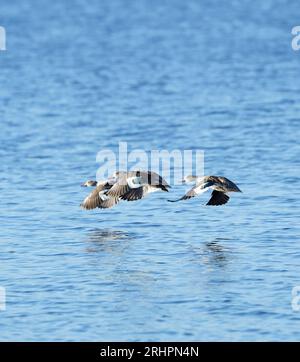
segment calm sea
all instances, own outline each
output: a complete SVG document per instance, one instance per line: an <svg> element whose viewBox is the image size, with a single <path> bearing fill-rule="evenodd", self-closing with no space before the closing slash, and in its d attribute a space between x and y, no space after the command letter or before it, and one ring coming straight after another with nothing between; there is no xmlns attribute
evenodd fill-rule
<svg viewBox="0 0 300 362"><path fill-rule="evenodd" d="M228 1L203 0L175 1L42 0L37 2L9 0L0 3L0 25L5 27L7 35L7 51L0 51L0 187L1 197L0 220L0 286L6 290L6 310L0 311L0 340L53 341L122 340L126 341L207 340L300 340L300 313L292 308L292 289L300 284L299 199L300 53L291 49L291 28L300 24L299 1L270 0ZM139 202L122 204L111 210L82 211L78 206L88 191L80 187L81 182L94 177L97 170L96 153L103 148L117 150L119 141L127 142L132 149L204 149L206 174L224 175L236 182L244 193L235 195L225 207L204 207L209 194L186 202L171 204L166 199L180 197L187 189L183 186L173 187L172 194L156 193Z"/></svg>

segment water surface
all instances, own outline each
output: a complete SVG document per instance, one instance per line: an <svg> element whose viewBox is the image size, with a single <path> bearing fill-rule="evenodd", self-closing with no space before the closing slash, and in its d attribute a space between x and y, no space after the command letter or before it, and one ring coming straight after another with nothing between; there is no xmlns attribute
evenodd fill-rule
<svg viewBox="0 0 300 362"><path fill-rule="evenodd" d="M0 53L0 146L1 163L0 255L1 265L0 285L7 289L7 309L0 312L0 339L4 341L127 340L131 341L200 340L299 340L300 314L291 309L291 290L300 283L299 204L299 174L300 54L291 49L291 28L299 23L297 1L159 1L75 1L14 1L0 4L0 24L7 29L7 51ZM172 205L166 201L169 196L158 192L139 203L123 203L111 210L82 211L78 206L87 192L79 187L82 181L94 177L97 169L96 153L103 148L117 149L118 141L127 141L132 149L204 149L206 174L225 175L237 183L244 192L233 197L227 207L209 208L204 206L207 196ZM185 186L172 189L172 198L182 196Z"/></svg>

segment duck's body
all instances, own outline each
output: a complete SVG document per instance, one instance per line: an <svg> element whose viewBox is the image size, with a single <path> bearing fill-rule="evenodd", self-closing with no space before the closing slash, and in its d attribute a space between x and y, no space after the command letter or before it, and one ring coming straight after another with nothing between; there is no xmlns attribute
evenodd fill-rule
<svg viewBox="0 0 300 362"><path fill-rule="evenodd" d="M116 173L117 181L113 186L107 193L108 196L114 197L118 197L123 200L129 201L133 201L141 199L149 193L157 191L164 191L168 192L169 185L161 176L154 172L148 171L135 171L125 172L121 171Z"/></svg>
<svg viewBox="0 0 300 362"><path fill-rule="evenodd" d="M192 198L197 196L212 188L213 191L210 199L206 205L218 206L226 204L229 200L227 193L234 192L241 192L237 185L225 177L215 176L206 176L202 177L192 176L186 176L182 182L195 182L195 186L191 189L181 198L177 200L168 200L171 202L175 202Z"/></svg>

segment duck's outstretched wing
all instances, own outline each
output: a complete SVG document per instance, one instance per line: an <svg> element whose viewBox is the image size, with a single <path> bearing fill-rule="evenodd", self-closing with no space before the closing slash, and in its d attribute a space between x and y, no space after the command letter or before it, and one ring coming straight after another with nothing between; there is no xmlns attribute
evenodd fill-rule
<svg viewBox="0 0 300 362"><path fill-rule="evenodd" d="M144 184L148 184L149 186L158 187L162 189L164 191L166 191L166 189L171 188L171 187L164 178L160 176L160 175L153 171L149 171L145 172L140 172L140 175L142 179Z"/></svg>
<svg viewBox="0 0 300 362"><path fill-rule="evenodd" d="M110 190L106 192L106 195L110 197L113 197L118 198L125 194L131 190L130 186L128 184L127 178L127 174L122 174L118 179L118 181L112 186Z"/></svg>
<svg viewBox="0 0 300 362"><path fill-rule="evenodd" d="M223 205L226 204L229 200L230 199L228 195L222 192L214 190L210 199L206 205L215 206Z"/></svg>
<svg viewBox="0 0 300 362"><path fill-rule="evenodd" d="M208 176L207 179L208 180L214 183L215 185L220 187L224 189L224 192L242 192L236 184L227 178L226 177L218 176Z"/></svg>
<svg viewBox="0 0 300 362"><path fill-rule="evenodd" d="M89 210L97 208L110 208L114 206L119 202L119 198L117 197L113 197L105 195L105 186L101 185L99 185L86 197L80 206L84 209Z"/></svg>
<svg viewBox="0 0 300 362"><path fill-rule="evenodd" d="M131 189L124 194L119 197L123 200L130 201L135 201L143 198L147 193L146 187L138 187L140 188Z"/></svg>
<svg viewBox="0 0 300 362"><path fill-rule="evenodd" d="M207 183L202 183L195 186L187 192L184 196L179 199L175 200L167 200L170 202L177 202L182 200L186 200L197 196L201 194L210 189L213 184L212 182L205 182Z"/></svg>
<svg viewBox="0 0 300 362"><path fill-rule="evenodd" d="M108 200L102 201L98 207L103 209L107 208L111 208L119 203L119 198L115 197L110 197Z"/></svg>

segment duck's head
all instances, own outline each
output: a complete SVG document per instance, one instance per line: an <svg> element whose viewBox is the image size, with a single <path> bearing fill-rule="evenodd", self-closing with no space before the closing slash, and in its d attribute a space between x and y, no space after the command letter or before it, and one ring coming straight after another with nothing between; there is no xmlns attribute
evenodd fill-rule
<svg viewBox="0 0 300 362"><path fill-rule="evenodd" d="M91 180L89 180L80 185L83 187L92 187L97 186L97 181Z"/></svg>

